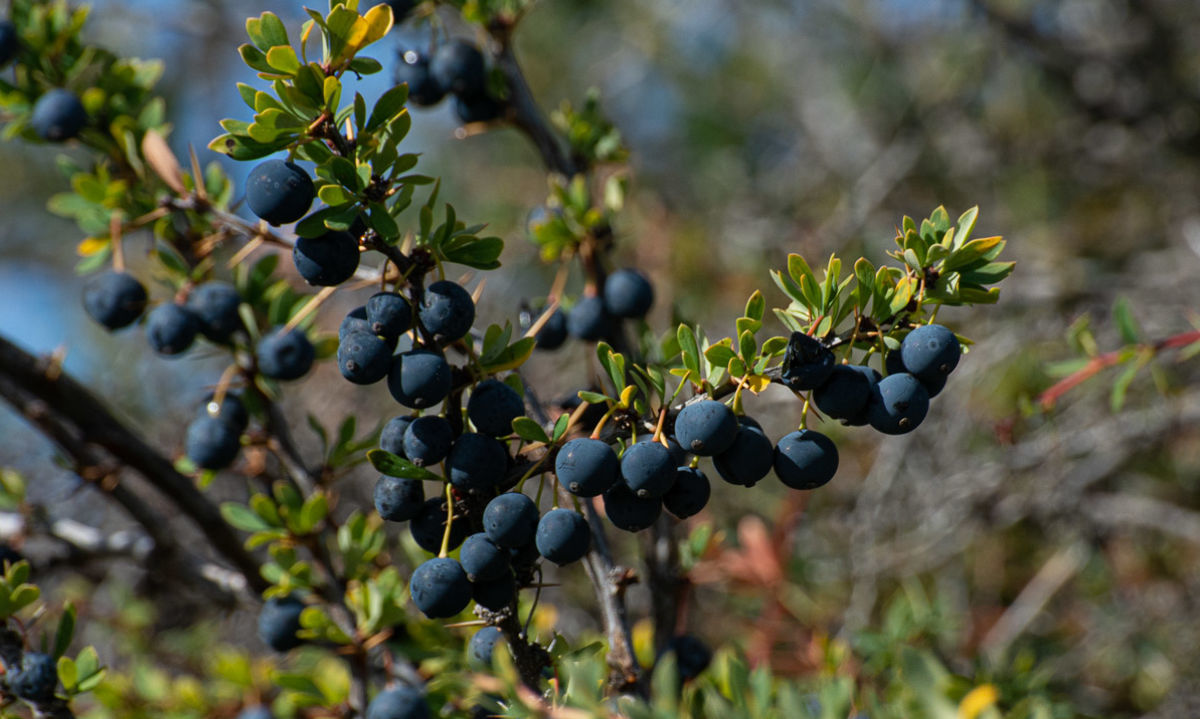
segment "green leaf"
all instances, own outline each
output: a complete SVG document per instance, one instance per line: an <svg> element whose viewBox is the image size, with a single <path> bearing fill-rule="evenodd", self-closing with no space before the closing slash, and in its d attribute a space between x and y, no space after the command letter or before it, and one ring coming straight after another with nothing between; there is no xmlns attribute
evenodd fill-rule
<svg viewBox="0 0 1200 719"><path fill-rule="evenodd" d="M384 93L376 103L372 111L366 127L367 131L373 131L390 122L403 110L408 97L408 86L403 84L396 86Z"/></svg>
<svg viewBox="0 0 1200 719"><path fill-rule="evenodd" d="M536 442L549 443L550 439L546 434L543 428L535 421L528 417L519 417L514 419L512 424L514 432L523 439L530 442Z"/></svg>
<svg viewBox="0 0 1200 719"><path fill-rule="evenodd" d="M371 75L382 71L383 67L379 61L370 57L360 56L353 59L348 66L348 70L359 75Z"/></svg>
<svg viewBox="0 0 1200 719"><path fill-rule="evenodd" d="M257 71L268 73L274 72L263 51L249 44L243 44L238 49L241 56L246 65Z"/></svg>
<svg viewBox="0 0 1200 719"><path fill-rule="evenodd" d="M1137 361L1130 361L1114 382L1110 398L1110 404L1113 412L1119 411L1124 405L1128 389L1137 374L1145 365L1147 361L1147 355L1142 354Z"/></svg>
<svg viewBox="0 0 1200 719"><path fill-rule="evenodd" d="M807 279L815 287L817 283L815 275L808 264L801 255L792 253L788 255L787 262L787 266L788 274L795 283L800 287L804 286L803 280Z"/></svg>
<svg viewBox="0 0 1200 719"><path fill-rule="evenodd" d="M695 334L691 327L685 324L680 324L677 330L677 337L682 355L684 367L693 372L699 373L700 369L700 356Z"/></svg>
<svg viewBox="0 0 1200 719"><path fill-rule="evenodd" d="M741 333L739 337L739 353L741 357L746 364L753 364L757 355L757 345L753 333L747 330Z"/></svg>
<svg viewBox="0 0 1200 719"><path fill-rule="evenodd" d="M312 533L327 516L329 508L327 496L318 493L308 498L302 507L295 528L297 534L303 535Z"/></svg>
<svg viewBox="0 0 1200 719"><path fill-rule="evenodd" d="M73 605L69 602L65 605L63 613L58 623L55 635L52 656L59 657L63 656L70 644L73 638L76 621L76 611Z"/></svg>
<svg viewBox="0 0 1200 719"><path fill-rule="evenodd" d="M440 253L446 261L464 265L477 269L486 270L498 268L500 264L498 259L504 249L504 241L498 237L486 237L482 238L468 237L457 237L445 242L440 248Z"/></svg>
<svg viewBox="0 0 1200 719"><path fill-rule="evenodd" d="M965 267L981 259L994 259L1005 246L1004 240L998 236L969 241L954 251L943 263L940 271L945 272Z"/></svg>
<svg viewBox="0 0 1200 719"><path fill-rule="evenodd" d="M281 144L274 142L260 142L247 135L222 134L208 144L208 149L218 153L224 154L235 160L242 161L247 161L261 158L279 151L287 143Z"/></svg>
<svg viewBox="0 0 1200 719"><path fill-rule="evenodd" d="M37 586L29 584L22 584L10 593L9 599L11 612L15 614L25 607L37 601L40 596L40 590Z"/></svg>
<svg viewBox="0 0 1200 719"><path fill-rule="evenodd" d="M718 366L727 366L730 360L736 356L736 352L732 348L732 338L724 338L721 342L709 346L704 353L707 360L712 364Z"/></svg>
<svg viewBox="0 0 1200 719"><path fill-rule="evenodd" d="M486 363L481 362L482 367L487 374L494 374L504 371L515 369L523 364L531 355L536 343L535 338L530 337L520 339Z"/></svg>
<svg viewBox="0 0 1200 719"><path fill-rule="evenodd" d="M1015 262L991 262L966 270L960 270L960 276L963 284L980 286L994 284L1001 281L1011 274L1015 267Z"/></svg>
<svg viewBox="0 0 1200 719"><path fill-rule="evenodd" d="M327 205L334 206L339 206L349 204L357 199L341 186L329 184L322 186L318 192L318 198Z"/></svg>
<svg viewBox="0 0 1200 719"><path fill-rule="evenodd" d="M283 521L280 516L277 508L272 500L265 495L256 493L249 498L248 505L254 513L270 526L277 527L283 527Z"/></svg>
<svg viewBox="0 0 1200 719"><path fill-rule="evenodd" d="M968 241L973 232L978 218L979 210L978 205L966 211L958 218L957 225L957 229L954 236L952 249L956 249Z"/></svg>
<svg viewBox="0 0 1200 719"><path fill-rule="evenodd" d="M744 316L756 320L760 321L764 318L766 302L760 290L755 290L748 300L744 312Z"/></svg>
<svg viewBox="0 0 1200 719"><path fill-rule="evenodd" d="M568 429L570 422L570 417L566 414L562 414L556 421L553 430L552 440L557 444L565 435Z"/></svg>
<svg viewBox="0 0 1200 719"><path fill-rule="evenodd" d="M578 395L582 400L592 404L603 404L616 401L603 394L585 390L579 390Z"/></svg>
<svg viewBox="0 0 1200 719"><path fill-rule="evenodd" d="M444 478L423 468L419 467L408 460L380 449L367 452L367 458L376 470L385 475L393 477L427 480L443 482Z"/></svg>
<svg viewBox="0 0 1200 719"><path fill-rule="evenodd" d="M259 31L268 47L290 45L290 41L284 23L274 14L270 12L264 12L260 17Z"/></svg>
<svg viewBox="0 0 1200 719"><path fill-rule="evenodd" d="M75 663L71 658L64 656L59 656L57 660L57 668L58 678L65 690L72 692L76 687L78 674Z"/></svg>
<svg viewBox="0 0 1200 719"><path fill-rule="evenodd" d="M225 502L220 505L220 513L227 523L239 530L251 532L269 529L270 527L265 521L245 505L233 502Z"/></svg>
<svg viewBox="0 0 1200 719"><path fill-rule="evenodd" d="M616 353L606 342L598 342L596 351L598 360L609 376L615 390L619 395L627 384L624 358L620 353Z"/></svg>
<svg viewBox="0 0 1200 719"><path fill-rule="evenodd" d="M1113 316L1123 341L1127 344L1136 344L1140 342L1140 332L1136 321L1133 316L1130 304L1127 298L1121 297L1116 300L1113 307Z"/></svg>
<svg viewBox="0 0 1200 719"><path fill-rule="evenodd" d="M333 112L339 107L342 88L340 81L336 76L328 76L324 78L323 87L323 104L328 111Z"/></svg>
<svg viewBox="0 0 1200 719"><path fill-rule="evenodd" d="M906 276L898 281L895 286L895 291L889 303L889 308L890 314L895 315L901 312L908 305L911 300L917 284L912 277Z"/></svg>

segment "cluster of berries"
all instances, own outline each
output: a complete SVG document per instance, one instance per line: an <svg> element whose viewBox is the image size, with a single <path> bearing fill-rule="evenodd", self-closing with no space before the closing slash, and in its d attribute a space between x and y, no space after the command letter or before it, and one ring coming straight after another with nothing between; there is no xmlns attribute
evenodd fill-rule
<svg viewBox="0 0 1200 719"><path fill-rule="evenodd" d="M613 272L606 277L602 291L597 293L585 293L568 312L557 309L548 317L536 335L537 348L544 350L555 350L562 346L569 337L591 342L611 339L617 331L619 321L623 319L642 319L648 313L654 302L653 286L644 274L634 268L623 268Z"/></svg>
<svg viewBox="0 0 1200 719"><path fill-rule="evenodd" d="M884 359L885 376L868 365L838 364L831 350L818 340L802 333L793 333L789 341L781 374L781 382L795 392L811 392L810 401L817 411L850 426L870 426L883 434L898 435L914 431L925 418L932 398L941 392L950 373L957 367L961 354L960 342L952 331L942 325L929 324L916 327L904 337L898 349L888 352ZM835 444L825 434L805 429L789 434L780 440L775 449L775 470L785 484L800 489L813 489L812 479L835 473L838 460Z"/></svg>
<svg viewBox="0 0 1200 719"><path fill-rule="evenodd" d="M473 44L460 38L438 46L432 53L424 53L416 49L401 49L394 75L395 84L408 84L408 100L416 106L431 107L441 102L447 94L454 94L456 114L463 123L486 122L499 118L504 113L505 103L491 94L488 89L488 74L484 54Z"/></svg>

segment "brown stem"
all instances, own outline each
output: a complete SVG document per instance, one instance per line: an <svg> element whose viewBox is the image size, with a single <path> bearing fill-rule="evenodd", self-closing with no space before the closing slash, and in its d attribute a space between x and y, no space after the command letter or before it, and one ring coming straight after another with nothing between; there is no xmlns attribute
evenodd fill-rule
<svg viewBox="0 0 1200 719"><path fill-rule="evenodd" d="M656 653L663 651L678 629L679 610L682 596L687 583L685 574L680 571L678 549L672 534L677 521L665 513L652 526L645 551L646 579L650 594L654 627L654 645Z"/></svg>
<svg viewBox="0 0 1200 719"><path fill-rule="evenodd" d="M83 441L102 447L119 462L138 472L157 490L170 499L180 511L191 519L218 553L242 573L253 590L259 592L269 586L260 574L258 561L244 549L240 538L223 519L215 506L196 488L191 479L177 472L170 461L119 420L84 386L56 366L38 359L0 336L0 377L5 377L45 404L46 411Z"/></svg>
<svg viewBox="0 0 1200 719"><path fill-rule="evenodd" d="M624 600L625 588L636 579L632 571L614 564L601 519L595 509L591 498L580 500L592 532L592 548L584 558L583 563L601 609L602 620L609 646L607 658L611 670L609 684L612 689L621 692L638 690L641 686L642 671L634 651L631 631ZM568 502L571 497L560 487L560 495Z"/></svg>
<svg viewBox="0 0 1200 719"><path fill-rule="evenodd" d="M514 126L527 135L538 151L545 165L550 171L569 178L587 169L578 165L563 149L561 142L539 107L527 83L513 49L508 31L504 30L496 35L500 48L496 61L508 84L510 116Z"/></svg>
<svg viewBox="0 0 1200 719"><path fill-rule="evenodd" d="M157 566L201 589L225 607L231 608L237 604L237 593L202 576L196 557L186 556L164 517L150 508L141 498L119 480L121 465L104 456L74 432L72 427L49 409L44 402L29 394L5 375L0 374L0 395L24 417L59 447L70 460L75 474L116 502L143 528L153 547L147 556L140 557L143 564ZM91 556L72 543L70 560L85 561Z"/></svg>

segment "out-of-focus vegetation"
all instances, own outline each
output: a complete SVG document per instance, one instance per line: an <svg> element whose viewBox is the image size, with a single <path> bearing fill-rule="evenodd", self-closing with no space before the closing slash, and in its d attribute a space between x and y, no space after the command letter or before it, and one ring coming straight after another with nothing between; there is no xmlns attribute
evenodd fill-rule
<svg viewBox="0 0 1200 719"><path fill-rule="evenodd" d="M741 651L749 662L797 684L802 711L834 717L850 695L867 716L981 716L992 703L1008 716L1192 716L1200 705L1200 638L1194 616L1200 596L1200 443L1196 361L1183 352L1153 354L1125 384L1121 368L1099 373L1046 408L1036 398L1086 357L1119 347L1151 342L1192 329L1197 321L1200 220L1200 5L1174 0L938 1L546 0L534 6L520 26L516 44L535 94L546 107L582 106L592 85L632 153L628 209L617 226L618 256L649 271L661 293L652 321L666 328L675 315L731 325L746 296L789 251L820 264L829 253L880 255L894 237L894 218L915 208L979 206L1018 264L999 306L979 315L945 311L978 339L919 434L889 439L848 429L835 432L844 462L836 481L809 500L778 487L749 492L717 482L717 499L681 531L688 588L681 628ZM38 149L4 143L0 248L0 329L18 332L36 301L38 323L63 328L33 335L36 350L92 345L67 360L169 452L180 447L182 419L221 368L200 358L166 370L154 359L113 363L108 354L132 350L82 323L78 310L74 227L49 218L43 207L62 181ZM195 596L158 615L124 598L127 586L152 599L170 593L139 565L115 560L91 577L106 589L78 593L82 633L111 655L118 672L96 699L122 711L135 696L182 697L181 712L266 690L265 671L231 651L203 664L212 635L237 644L251 618L216 614ZM247 79L236 55L246 2L97 2L92 38L125 54L163 57L175 149L204 144L238 100L233 81ZM509 304L480 310L503 317L553 280L524 236L525 216L547 196L544 171L525 139L508 130L462 137L448 108L414 112L413 144L466 216L486 218L509 241L501 283ZM29 478L29 502L67 514L98 510L71 492L67 473L46 468L49 452L12 414L0 415L0 464L19 466ZM388 401L321 376L290 410L387 415ZM565 586L544 592L541 620L565 633L595 631L586 590L564 572ZM533 360L551 395L574 390L585 349ZM774 390L754 399L754 412L783 427L800 413L790 393ZM252 7L298 20L300 3L261 2ZM707 681L723 682L741 666L729 650ZM409 28L388 42L427 43L426 31ZM941 704L922 705L921 682L935 684ZM650 603L636 584L628 592L637 614ZM359 500L366 505L371 478L363 472ZM321 322L332 327L343 313L331 308ZM130 631L104 634L104 619ZM178 627L204 627L179 640ZM166 640L134 643L143 632Z"/></svg>

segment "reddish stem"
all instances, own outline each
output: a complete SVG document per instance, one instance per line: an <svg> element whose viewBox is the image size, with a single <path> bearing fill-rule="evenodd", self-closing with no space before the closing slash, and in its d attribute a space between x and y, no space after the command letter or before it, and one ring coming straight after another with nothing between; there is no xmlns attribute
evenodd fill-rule
<svg viewBox="0 0 1200 719"><path fill-rule="evenodd" d="M1105 369L1120 363L1122 354L1128 347L1097 355L1081 368L1063 378L1039 395L1037 401L1044 411L1052 409L1057 400L1072 389L1078 386ZM1148 344L1134 345L1138 348L1148 350L1155 354L1165 350L1181 348L1200 341L1200 329L1171 336Z"/></svg>

